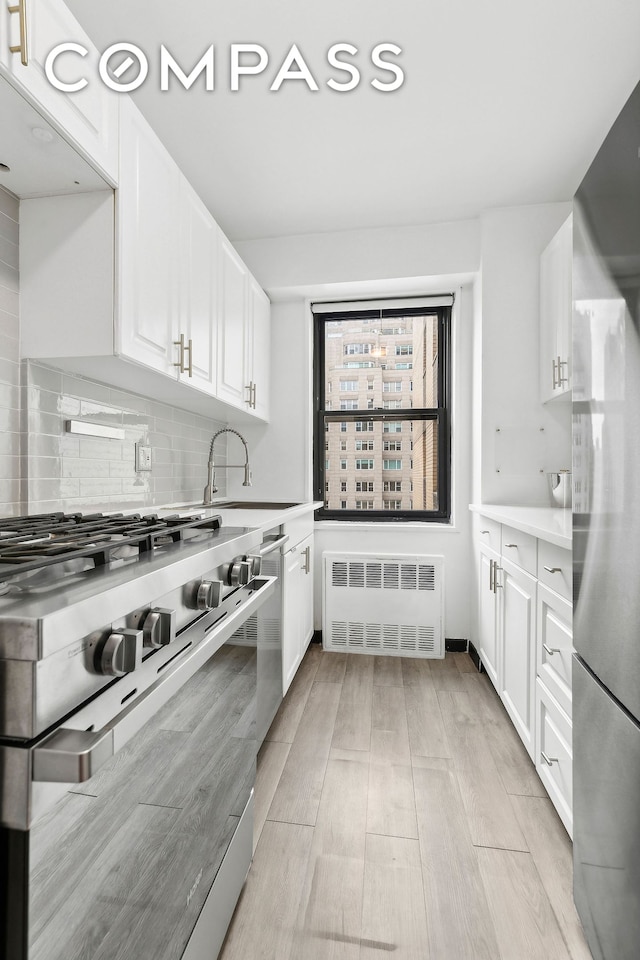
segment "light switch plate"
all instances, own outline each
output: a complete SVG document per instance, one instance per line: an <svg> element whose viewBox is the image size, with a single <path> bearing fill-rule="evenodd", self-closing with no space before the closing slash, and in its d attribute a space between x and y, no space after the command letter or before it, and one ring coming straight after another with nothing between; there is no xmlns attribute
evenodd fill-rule
<svg viewBox="0 0 640 960"><path fill-rule="evenodd" d="M137 472L147 472L152 470L152 450L151 446L137 443L135 445L136 469Z"/></svg>

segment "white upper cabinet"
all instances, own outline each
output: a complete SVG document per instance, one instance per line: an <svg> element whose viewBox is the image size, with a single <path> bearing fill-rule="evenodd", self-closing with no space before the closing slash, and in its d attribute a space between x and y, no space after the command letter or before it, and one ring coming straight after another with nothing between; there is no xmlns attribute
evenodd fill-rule
<svg viewBox="0 0 640 960"><path fill-rule="evenodd" d="M572 378L571 335L572 295L572 216L569 216L543 252L540 259L540 398L542 402L559 398L570 399Z"/></svg>
<svg viewBox="0 0 640 960"><path fill-rule="evenodd" d="M175 378L178 374L179 349L173 343L179 340L179 270L180 230L179 207L181 176L178 167L132 102L125 101L121 109L120 164L117 229L118 297L116 352Z"/></svg>
<svg viewBox="0 0 640 960"><path fill-rule="evenodd" d="M83 153L113 185L117 182L118 160L118 96L96 80L98 52L62 0L23 0L24 19L19 12L9 13L9 6L19 6L5 0L0 5L0 72L37 107L60 133ZM89 52L84 58L75 53L63 53L56 59L56 76L65 83L75 82L85 76L93 79L83 89L72 93L60 91L50 83L45 74L45 60L53 47L66 42L80 43Z"/></svg>
<svg viewBox="0 0 640 960"><path fill-rule="evenodd" d="M249 327L248 270L229 241L222 235L219 253L219 315L217 357L217 393L220 399L240 409L248 409L250 389L248 375L249 341Z"/></svg>
<svg viewBox="0 0 640 960"><path fill-rule="evenodd" d="M250 406L255 415L265 420L269 420L270 404L270 368L271 332L270 302L267 296L252 276L249 278L249 308L250 322L249 345L249 366Z"/></svg>
<svg viewBox="0 0 640 960"><path fill-rule="evenodd" d="M222 233L198 196L184 178L181 184L180 209L180 248L178 253L181 265L179 309L179 337L184 337L186 344L186 360L180 373L181 380L192 378L193 385L214 396L216 392L216 366L218 295L218 254Z"/></svg>
<svg viewBox="0 0 640 960"><path fill-rule="evenodd" d="M240 419L268 417L270 337L270 303L248 269L135 105L126 97L121 104L119 187L113 190L24 200L21 209L21 318L23 357L48 360L63 368L188 409L225 420L242 411Z"/></svg>

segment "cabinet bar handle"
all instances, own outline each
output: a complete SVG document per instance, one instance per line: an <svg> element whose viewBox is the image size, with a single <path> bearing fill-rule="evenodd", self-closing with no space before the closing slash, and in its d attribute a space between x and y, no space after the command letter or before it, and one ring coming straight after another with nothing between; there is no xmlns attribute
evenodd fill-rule
<svg viewBox="0 0 640 960"><path fill-rule="evenodd" d="M26 0L20 0L17 4L8 6L8 12L11 14L19 13L19 19L20 41L19 45L13 45L9 47L10 53L20 53L22 65L28 66L28 45L27 22Z"/></svg>
<svg viewBox="0 0 640 960"><path fill-rule="evenodd" d="M249 407L253 407L253 389L254 385L252 380L245 387L249 394L248 399L245 400Z"/></svg>
<svg viewBox="0 0 640 960"><path fill-rule="evenodd" d="M307 546L304 551L305 559L303 569L305 574L309 574L311 572L310 555L310 546Z"/></svg>
<svg viewBox="0 0 640 960"><path fill-rule="evenodd" d="M544 751L541 751L541 758L547 765L551 766L555 763L559 763L558 758L549 757Z"/></svg>
<svg viewBox="0 0 640 960"><path fill-rule="evenodd" d="M507 543L503 545L507 548L518 548L518 544L514 543Z"/></svg>
<svg viewBox="0 0 640 960"><path fill-rule="evenodd" d="M254 381L252 387L252 408L255 409L256 407L256 397L257 385Z"/></svg>
<svg viewBox="0 0 640 960"><path fill-rule="evenodd" d="M494 583L493 579L494 575L494 565L495 561L490 558L489 575L489 591L494 593Z"/></svg>
<svg viewBox="0 0 640 960"><path fill-rule="evenodd" d="M549 647L546 643L543 642L543 648L547 653L550 657L556 653L560 653L562 652L561 648L553 648Z"/></svg>
<svg viewBox="0 0 640 960"><path fill-rule="evenodd" d="M484 530L480 530L480 533L483 535L489 535L490 533L490 531L485 529Z"/></svg>
<svg viewBox="0 0 640 960"><path fill-rule="evenodd" d="M556 360L552 360L553 378L553 387L554 391L556 389L558 385L556 371Z"/></svg>
<svg viewBox="0 0 640 960"><path fill-rule="evenodd" d="M497 560L494 564L494 593L496 593L497 589L502 589L502 584L497 582L497 572L503 569L498 565Z"/></svg>
<svg viewBox="0 0 640 960"><path fill-rule="evenodd" d="M544 570L549 573L554 574L560 572L562 572L562 568L554 567L544 566Z"/></svg>
<svg viewBox="0 0 640 960"><path fill-rule="evenodd" d="M189 378L193 376L192 347L192 341L190 338L186 344L184 334L180 334L180 339L176 341L173 341L174 345L178 346L180 351L179 360L172 365L179 368L179 373L188 373ZM187 367L185 367L185 354L187 351L189 355L189 362Z"/></svg>
<svg viewBox="0 0 640 960"><path fill-rule="evenodd" d="M568 361L562 361L559 355L557 359L558 375L558 381L557 386L559 387L567 383L568 383L568 377L562 377L562 367L564 366L568 367Z"/></svg>

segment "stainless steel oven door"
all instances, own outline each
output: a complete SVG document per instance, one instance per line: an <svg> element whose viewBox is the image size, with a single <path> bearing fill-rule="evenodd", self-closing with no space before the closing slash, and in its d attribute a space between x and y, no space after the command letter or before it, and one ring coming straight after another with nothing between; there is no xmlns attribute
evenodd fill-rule
<svg viewBox="0 0 640 960"><path fill-rule="evenodd" d="M23 883L24 902L13 901L15 932L6 940L4 957L15 960L181 960L219 872L250 799L255 776L257 647L233 642L238 622L235 613L212 626L161 673L156 684L137 698L133 693L113 720L104 725L91 723L100 768L84 782L63 785L46 783L43 778L55 779L56 748L65 753L65 738L55 735L30 750L34 787L58 789L58 796L26 831L4 829L4 849L12 856L16 880ZM244 607L246 617L272 593L276 582L262 577ZM98 700L72 718L71 740L87 731L84 721L101 712ZM112 738L113 755L103 763L104 739ZM239 884L248 870L251 846L249 852Z"/></svg>

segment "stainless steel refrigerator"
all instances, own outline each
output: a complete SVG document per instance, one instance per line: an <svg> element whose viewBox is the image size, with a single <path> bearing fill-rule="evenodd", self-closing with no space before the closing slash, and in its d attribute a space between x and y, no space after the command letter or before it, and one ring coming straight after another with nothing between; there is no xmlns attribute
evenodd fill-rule
<svg viewBox="0 0 640 960"><path fill-rule="evenodd" d="M573 344L574 612L573 721L574 753L574 897L594 960L637 960L640 956L640 83L619 115L576 194L574 215L573 298Z"/></svg>

